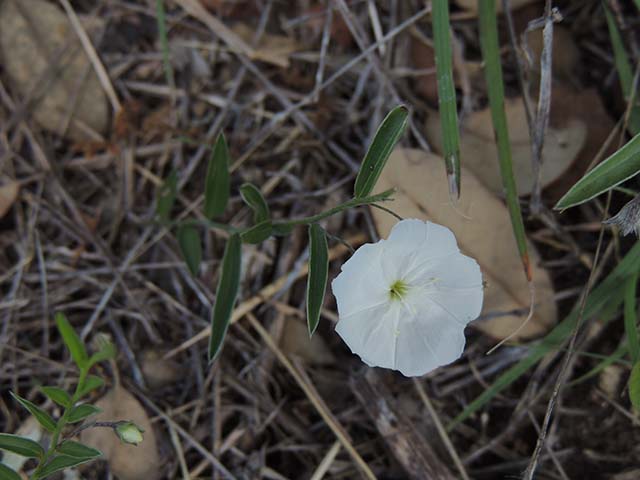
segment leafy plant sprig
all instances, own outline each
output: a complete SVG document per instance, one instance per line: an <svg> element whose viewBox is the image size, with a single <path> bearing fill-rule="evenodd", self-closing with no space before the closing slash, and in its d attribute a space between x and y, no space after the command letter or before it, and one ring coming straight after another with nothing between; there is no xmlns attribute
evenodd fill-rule
<svg viewBox="0 0 640 480"><path fill-rule="evenodd" d="M63 437L63 431L68 425L81 423L102 410L88 403L79 402L91 392L105 384L102 378L90 374L90 370L97 364L115 357L115 347L110 341L103 341L97 352L89 356L84 345L63 313L57 313L55 317L57 327L68 350L79 371L78 381L72 394L62 389L52 386L41 387L42 394L64 409L61 417L56 420L41 408L14 392L10 392L13 398L32 414L38 422L51 436L47 451L36 441L13 434L0 433L0 449L12 452L25 457L37 459L37 466L29 478L33 480L42 480L59 471L91 461L102 455L100 451L73 440ZM122 441L133 444L130 439L142 437L139 428L131 422L102 422L82 425L75 432L96 426L106 426L112 428ZM21 476L6 465L0 463L0 480L20 480Z"/></svg>
<svg viewBox="0 0 640 480"><path fill-rule="evenodd" d="M177 193L177 177L173 172L159 189L156 207L156 219L167 227L176 229L176 235L181 253L190 272L196 276L202 259L202 245L198 229L220 230L229 234L211 316L211 331L209 349L209 360L213 361L219 355L235 304L240 283L241 243L258 244L272 236L284 236L290 234L296 226L308 226L310 242L309 269L306 300L309 335L313 335L318 325L328 276L328 255L327 234L318 222L337 213L360 206L371 205L392 199L393 189L376 194L371 193L394 147L406 129L408 117L408 109L401 105L391 110L384 119L376 132L362 163L354 184L354 195L350 200L315 215L285 220L273 220L267 202L259 188L248 182L239 188L242 200L254 212L251 226L240 228L215 221L226 209L230 193L230 154L223 134L219 135L210 158L205 179L203 211L205 218L171 222L170 217Z"/></svg>

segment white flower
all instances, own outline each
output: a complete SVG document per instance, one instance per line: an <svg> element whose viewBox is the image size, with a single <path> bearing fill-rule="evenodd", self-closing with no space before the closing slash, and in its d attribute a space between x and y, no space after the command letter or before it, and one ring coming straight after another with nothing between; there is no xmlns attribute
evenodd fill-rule
<svg viewBox="0 0 640 480"><path fill-rule="evenodd" d="M370 366L376 366L398 370L406 376L419 376L452 362L461 356L465 343L464 328L480 314L483 297L482 275L476 261L460 253L453 233L447 228L436 224L415 219L407 219L396 223L388 239L360 247L350 259L342 265L341 272L332 283L332 289L337 301L339 321L335 329L351 350Z"/></svg>

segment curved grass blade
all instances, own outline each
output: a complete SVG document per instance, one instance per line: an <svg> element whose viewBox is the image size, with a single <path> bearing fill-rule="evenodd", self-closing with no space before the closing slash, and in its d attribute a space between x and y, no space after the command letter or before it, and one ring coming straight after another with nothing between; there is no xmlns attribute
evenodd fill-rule
<svg viewBox="0 0 640 480"><path fill-rule="evenodd" d="M61 406L66 408L70 406L72 401L71 397L66 391L56 387L45 386L41 388L42 392L50 399L57 404Z"/></svg>
<svg viewBox="0 0 640 480"><path fill-rule="evenodd" d="M21 397L13 392L9 392L16 401L17 401L26 409L33 415L43 428L52 433L56 430L56 423L51 416L39 407L34 404L28 400Z"/></svg>
<svg viewBox="0 0 640 480"><path fill-rule="evenodd" d="M640 411L640 362L637 362L633 367L630 375L629 384L629 394L630 400L635 410Z"/></svg>
<svg viewBox="0 0 640 480"><path fill-rule="evenodd" d="M177 182L178 180L176 171L172 171L158 190L157 195L156 216L162 224L167 224L170 220L170 215L174 205L177 193Z"/></svg>
<svg viewBox="0 0 640 480"><path fill-rule="evenodd" d="M559 200L554 209L563 210L583 203L590 200L634 176L640 172L640 134L637 134L621 148L586 174Z"/></svg>
<svg viewBox="0 0 640 480"><path fill-rule="evenodd" d="M205 182L205 190L204 205L203 209L205 217L210 220L218 216L222 215L227 205L230 193L230 176L229 172L230 156L226 141L222 132L218 137L208 164Z"/></svg>
<svg viewBox="0 0 640 480"><path fill-rule="evenodd" d="M459 415L454 418L448 426L449 431L488 403L493 397L510 385L528 370L540 361L545 355L558 349L572 333L579 316L579 302L566 318L561 322L537 345L532 347L528 355L506 371L478 397L470 403ZM640 268L640 243L636 243L616 267L591 293L586 301L583 319L599 314L603 309L615 308L622 303L624 294L618 286L623 283Z"/></svg>
<svg viewBox="0 0 640 480"><path fill-rule="evenodd" d="M502 181L515 238L527 280L531 283L532 273L528 253L525 232L513 171L511 150L504 105L504 89L502 71L500 60L495 0L479 0L479 15L480 39L486 81L488 88L489 103L498 150L499 163Z"/></svg>
<svg viewBox="0 0 640 480"><path fill-rule="evenodd" d="M247 230L241 233L241 238L243 242L252 244L256 244L261 242L267 239L272 233L273 229L271 220L267 219L257 223L253 226Z"/></svg>
<svg viewBox="0 0 640 480"><path fill-rule="evenodd" d="M22 477L17 473L16 472L5 465L1 463L0 464L0 480L22 480Z"/></svg>
<svg viewBox="0 0 640 480"><path fill-rule="evenodd" d="M6 450L28 458L42 458L44 455L44 449L36 441L16 435L4 433L0 433L0 450Z"/></svg>
<svg viewBox="0 0 640 480"><path fill-rule="evenodd" d="M186 225L180 227L177 232L177 238L181 253L192 275L195 276L198 274L200 264L202 260L202 249L200 237L197 229L192 226Z"/></svg>
<svg viewBox="0 0 640 480"><path fill-rule="evenodd" d="M82 464L92 460L97 457L87 457L79 458L65 455L61 455L53 458L40 472L38 478L45 478L50 475L56 472Z"/></svg>
<svg viewBox="0 0 640 480"><path fill-rule="evenodd" d="M313 335L319 323L321 311L324 299L328 274L328 248L326 236L324 229L319 225L314 223L309 226L309 268L306 293L306 308L308 328L310 337Z"/></svg>
<svg viewBox="0 0 640 480"><path fill-rule="evenodd" d="M451 34L448 0L433 0L432 5L432 19L435 53L439 110L440 114L443 143L443 152L448 180L450 197L456 199L460 196L460 141L459 137L456 95L453 77Z"/></svg>
<svg viewBox="0 0 640 480"><path fill-rule="evenodd" d="M96 458L101 456L102 454L99 450L82 444L78 442L71 440L66 440L61 444L57 447L56 451L61 454L77 458Z"/></svg>
<svg viewBox="0 0 640 480"><path fill-rule="evenodd" d="M408 111L406 107L400 105L391 110L384 119L376 132L363 161L355 181L354 190L354 197L359 198L367 196L371 193L386 163L391 152L406 128L408 119Z"/></svg>
<svg viewBox="0 0 640 480"><path fill-rule="evenodd" d="M243 200L254 212L254 222L257 223L262 222L268 219L270 214L269 212L269 208L261 192L257 187L250 183L244 183L240 188L240 193Z"/></svg>
<svg viewBox="0 0 640 480"><path fill-rule="evenodd" d="M60 312L55 314L56 324L64 342L70 353L72 358L80 370L82 369L87 365L88 359L87 353L83 343L76 333L75 331L68 321L64 313Z"/></svg>
<svg viewBox="0 0 640 480"><path fill-rule="evenodd" d="M633 365L640 361L640 342L638 336L636 304L637 300L636 297L638 278L639 272L635 271L626 282L625 286L624 309L624 322L628 348Z"/></svg>
<svg viewBox="0 0 640 480"><path fill-rule="evenodd" d="M216 292L216 299L212 314L211 327L211 333L209 347L209 361L214 361L221 350L222 345L229 323L239 288L241 268L241 239L239 234L233 234L229 239L225 248L221 273Z"/></svg>
<svg viewBox="0 0 640 480"><path fill-rule="evenodd" d="M90 404L80 404L73 408L70 412L67 419L67 423L77 423L81 421L90 416L95 415L103 411L99 408Z"/></svg>

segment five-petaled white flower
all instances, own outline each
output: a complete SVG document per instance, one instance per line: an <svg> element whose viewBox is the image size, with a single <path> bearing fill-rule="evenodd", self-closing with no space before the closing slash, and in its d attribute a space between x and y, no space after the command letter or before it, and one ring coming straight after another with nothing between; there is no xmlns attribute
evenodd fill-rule
<svg viewBox="0 0 640 480"><path fill-rule="evenodd" d="M465 343L464 328L480 314L483 297L482 277L479 266L475 260L460 253L453 233L447 228L440 225L415 219L407 219L396 223L387 240L361 246L349 260L342 265L341 272L332 283L332 289L337 301L339 317L336 330L353 352L369 365L398 370L406 376L419 376L452 362L461 356Z"/></svg>

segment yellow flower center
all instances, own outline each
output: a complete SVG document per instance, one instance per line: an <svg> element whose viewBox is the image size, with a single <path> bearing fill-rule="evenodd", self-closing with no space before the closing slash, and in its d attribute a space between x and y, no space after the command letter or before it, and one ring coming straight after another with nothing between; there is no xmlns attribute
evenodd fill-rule
<svg viewBox="0 0 640 480"><path fill-rule="evenodd" d="M408 284L401 280L398 280L391 284L389 291L389 295L391 300L401 300L406 294L409 288Z"/></svg>

